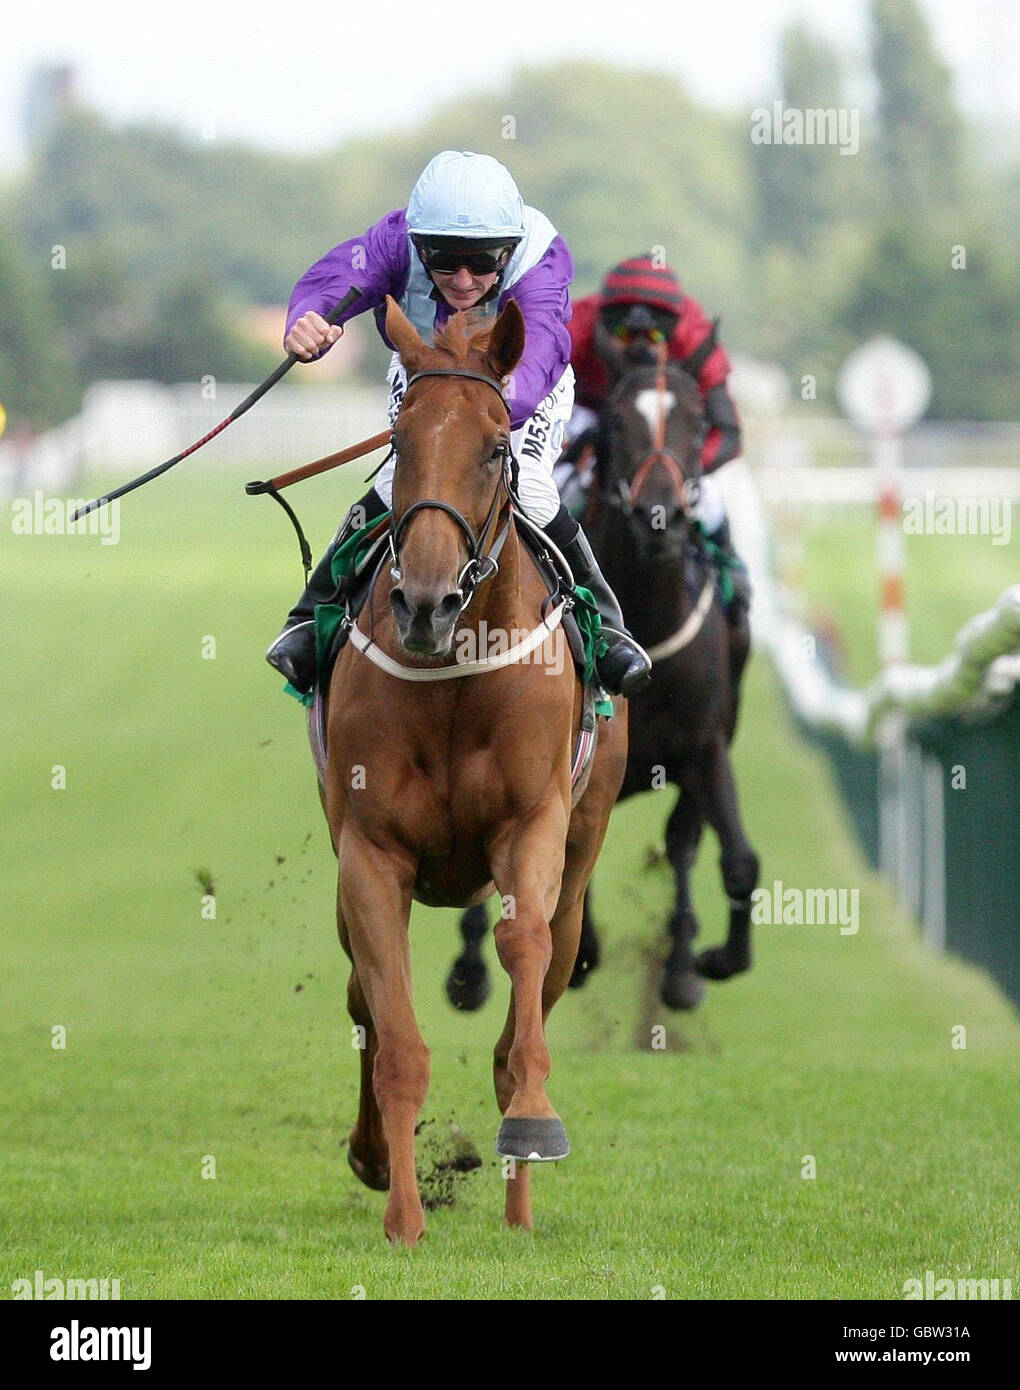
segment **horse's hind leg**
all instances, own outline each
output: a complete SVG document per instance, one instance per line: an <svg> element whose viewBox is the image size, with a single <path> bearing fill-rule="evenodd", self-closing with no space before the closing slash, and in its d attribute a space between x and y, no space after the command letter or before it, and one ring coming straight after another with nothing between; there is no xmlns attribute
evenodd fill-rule
<svg viewBox="0 0 1020 1390"><path fill-rule="evenodd" d="M677 1010L691 1010L697 1007L704 995L704 982L696 968L692 944L699 928L690 893L690 873L694 863L703 823L701 806L693 786L687 783L682 788L666 826L666 852L675 875L676 889L675 909L669 924L671 947L665 963L660 988L660 996L667 1007Z"/></svg>
<svg viewBox="0 0 1020 1390"><path fill-rule="evenodd" d="M417 1120L429 1086L429 1054L417 1026L411 996L410 954L407 929L414 865L396 848L388 854L355 829L345 824L339 843L338 919L344 922L360 988L374 1025L376 1044L370 1076L389 1156L390 1184L383 1229L391 1242L414 1246L424 1231L424 1213L417 1186L414 1137ZM363 1083L367 1078L367 1063L363 1061Z"/></svg>
<svg viewBox="0 0 1020 1390"><path fill-rule="evenodd" d="M447 978L445 988L450 1003L460 1011L475 1011L485 1003L490 991L489 972L480 948L489 925L485 903L479 903L462 912L459 924L463 945L462 953L455 959Z"/></svg>
<svg viewBox="0 0 1020 1390"><path fill-rule="evenodd" d="M698 971L709 979L723 980L748 969L751 964L750 922L752 893L758 881L759 861L745 834L739 814L737 791L724 737L720 733L705 752L701 761L701 794L705 815L718 836L721 848L720 867L730 906L727 939L722 946L707 949L698 956Z"/></svg>
<svg viewBox="0 0 1020 1390"><path fill-rule="evenodd" d="M600 965L600 942L590 912L590 887L584 892L582 915L581 932L577 955L569 982L569 987L575 989L584 985L589 974Z"/></svg>

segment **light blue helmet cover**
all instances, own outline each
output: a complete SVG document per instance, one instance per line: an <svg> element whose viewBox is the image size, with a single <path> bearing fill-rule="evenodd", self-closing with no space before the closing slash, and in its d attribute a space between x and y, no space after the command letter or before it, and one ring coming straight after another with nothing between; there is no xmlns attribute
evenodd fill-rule
<svg viewBox="0 0 1020 1390"><path fill-rule="evenodd" d="M409 233L466 238L522 237L524 233L524 202L513 178L505 166L490 156L466 152L447 150L436 155L425 168L411 193L406 212Z"/></svg>

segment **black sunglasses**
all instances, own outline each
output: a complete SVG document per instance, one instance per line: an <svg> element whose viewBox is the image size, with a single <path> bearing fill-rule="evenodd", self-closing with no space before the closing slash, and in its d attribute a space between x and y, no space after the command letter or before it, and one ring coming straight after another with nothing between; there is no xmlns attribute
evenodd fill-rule
<svg viewBox="0 0 1020 1390"><path fill-rule="evenodd" d="M513 255L516 243L509 243L486 249L468 249L452 248L448 245L431 244L427 242L415 242L422 262L428 271L451 275L464 266L472 275L486 275L498 272L504 269Z"/></svg>

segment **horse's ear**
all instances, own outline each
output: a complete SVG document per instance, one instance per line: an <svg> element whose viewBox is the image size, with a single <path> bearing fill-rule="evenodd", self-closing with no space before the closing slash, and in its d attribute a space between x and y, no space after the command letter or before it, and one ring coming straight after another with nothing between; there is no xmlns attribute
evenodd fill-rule
<svg viewBox="0 0 1020 1390"><path fill-rule="evenodd" d="M522 313L515 300L509 299L493 325L486 356L490 369L497 380L501 380L511 373L522 357L525 346L525 325Z"/></svg>
<svg viewBox="0 0 1020 1390"><path fill-rule="evenodd" d="M410 359L424 350L426 345L412 324L392 297L387 294L385 323L386 335L397 351L406 368Z"/></svg>
<svg viewBox="0 0 1020 1390"><path fill-rule="evenodd" d="M611 377L616 378L623 374L626 366L626 351L622 342L611 334L600 317L596 321L594 343L597 354L608 367Z"/></svg>

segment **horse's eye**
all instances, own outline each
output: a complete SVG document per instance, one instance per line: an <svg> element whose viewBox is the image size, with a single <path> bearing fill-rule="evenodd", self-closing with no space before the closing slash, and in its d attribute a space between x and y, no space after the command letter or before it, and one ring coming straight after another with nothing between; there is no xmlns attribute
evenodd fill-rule
<svg viewBox="0 0 1020 1390"><path fill-rule="evenodd" d="M495 445L491 453L489 461L493 463L504 463L508 457L509 449L508 441L500 440Z"/></svg>

